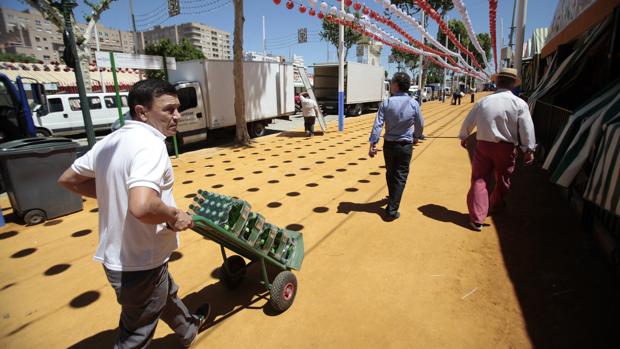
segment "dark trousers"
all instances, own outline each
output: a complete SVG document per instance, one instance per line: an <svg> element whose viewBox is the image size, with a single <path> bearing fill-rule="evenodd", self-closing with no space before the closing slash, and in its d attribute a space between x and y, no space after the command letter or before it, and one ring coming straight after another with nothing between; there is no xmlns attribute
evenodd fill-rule
<svg viewBox="0 0 620 349"><path fill-rule="evenodd" d="M177 294L178 288L168 271L168 263L151 270L128 272L114 271L104 268L107 277L116 294L118 303L122 306L119 324L119 337L114 348L146 348L151 341L160 318L169 325L172 330L179 336L182 344L186 346L190 344L198 332L199 319L190 314L187 308Z"/></svg>
<svg viewBox="0 0 620 349"><path fill-rule="evenodd" d="M402 143L385 141L383 150L386 167L386 180L388 188L389 197L388 204L386 208L386 213L389 215L394 215L398 210L409 172L410 164L413 148L412 144L408 143Z"/></svg>
<svg viewBox="0 0 620 349"><path fill-rule="evenodd" d="M304 117L304 125L305 131L311 134L311 136L314 132L314 128L316 116L312 116L310 117Z"/></svg>

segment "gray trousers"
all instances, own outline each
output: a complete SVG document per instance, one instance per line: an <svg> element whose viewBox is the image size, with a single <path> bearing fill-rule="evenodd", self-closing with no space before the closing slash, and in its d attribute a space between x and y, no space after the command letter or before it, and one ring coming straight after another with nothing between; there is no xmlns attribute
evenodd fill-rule
<svg viewBox="0 0 620 349"><path fill-rule="evenodd" d="M114 348L145 348L150 344L158 322L160 318L169 325L172 330L179 336L182 344L186 346L190 345L198 331L198 318L190 314L187 308L177 294L178 288L168 271L168 262L161 266L150 270L129 272L114 271L104 268L107 277L116 294L118 303L122 306L119 324L119 337Z"/></svg>

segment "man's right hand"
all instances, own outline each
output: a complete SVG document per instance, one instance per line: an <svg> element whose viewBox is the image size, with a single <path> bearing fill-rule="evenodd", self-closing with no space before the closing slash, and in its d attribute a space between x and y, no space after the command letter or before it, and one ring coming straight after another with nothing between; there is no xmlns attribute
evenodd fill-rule
<svg viewBox="0 0 620 349"><path fill-rule="evenodd" d="M531 151L527 151L524 155L523 160L525 165L529 166L533 164L534 160L534 153Z"/></svg>
<svg viewBox="0 0 620 349"><path fill-rule="evenodd" d="M372 159L377 153L376 145L372 144L371 143L368 154Z"/></svg>
<svg viewBox="0 0 620 349"><path fill-rule="evenodd" d="M461 146L466 149L467 149L467 139L461 139L460 142Z"/></svg>
<svg viewBox="0 0 620 349"><path fill-rule="evenodd" d="M173 222L169 222L168 224L171 228L172 230L176 231L180 231L192 228L194 224L193 223L191 216L187 213L183 211L177 209L177 213L176 214Z"/></svg>

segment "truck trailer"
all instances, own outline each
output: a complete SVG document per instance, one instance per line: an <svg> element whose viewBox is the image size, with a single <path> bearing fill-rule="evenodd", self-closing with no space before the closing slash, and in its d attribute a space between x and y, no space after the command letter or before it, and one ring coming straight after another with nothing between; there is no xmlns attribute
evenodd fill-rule
<svg viewBox="0 0 620 349"><path fill-rule="evenodd" d="M385 73L383 67L366 64L351 62L345 62L344 92L344 106L346 115L360 115L364 112L370 109L376 109L379 105L386 97ZM319 106L327 113L338 113L338 63L323 63L314 65L314 91Z"/></svg>
<svg viewBox="0 0 620 349"><path fill-rule="evenodd" d="M183 144L206 140L208 131L228 127L234 127L236 123L234 104L235 91L234 86L233 61L219 60L195 60L177 63L176 70L169 70L169 80L176 87L181 105L180 110L182 116L178 126L177 139ZM274 119L287 118L295 113L294 92L293 65L276 62L263 62L243 61L245 100L245 114L250 136L257 137L264 134L266 126Z"/></svg>

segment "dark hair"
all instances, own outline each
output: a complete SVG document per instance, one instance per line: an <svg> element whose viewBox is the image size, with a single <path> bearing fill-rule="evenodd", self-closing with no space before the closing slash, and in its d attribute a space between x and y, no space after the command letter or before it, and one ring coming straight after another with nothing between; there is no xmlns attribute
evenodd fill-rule
<svg viewBox="0 0 620 349"><path fill-rule="evenodd" d="M155 98L165 94L169 95L178 96L177 92L174 86L168 82L156 79L148 79L137 82L132 87L128 95L128 103L131 115L134 120L136 120L135 110L135 106L142 105L148 108L151 108Z"/></svg>
<svg viewBox="0 0 620 349"><path fill-rule="evenodd" d="M497 77L496 75L496 84L497 88L505 88L509 89L513 88L516 82L517 81L513 78L505 76L498 75Z"/></svg>
<svg viewBox="0 0 620 349"><path fill-rule="evenodd" d="M400 92L407 92L409 89L411 82L409 75L403 72L398 72L393 75L391 82L396 83L398 86Z"/></svg>

